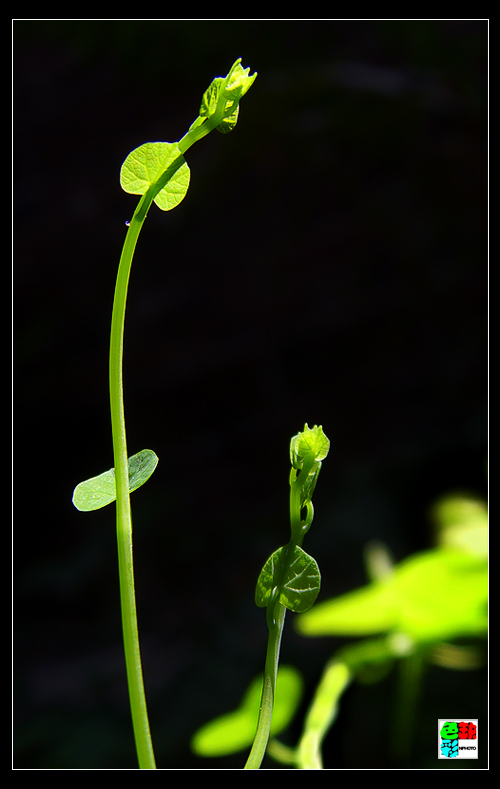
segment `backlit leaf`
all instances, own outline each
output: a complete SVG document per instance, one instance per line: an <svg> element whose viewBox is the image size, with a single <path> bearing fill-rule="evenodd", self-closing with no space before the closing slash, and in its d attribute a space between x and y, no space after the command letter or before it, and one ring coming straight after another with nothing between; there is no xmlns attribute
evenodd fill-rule
<svg viewBox="0 0 500 789"><path fill-rule="evenodd" d="M92 511L103 507L116 500L115 469L113 468L95 477L89 479L81 483L75 488L73 496L73 503L79 511ZM145 483L153 473L158 463L158 458L152 450L146 449L129 458L129 489L131 493Z"/></svg>
<svg viewBox="0 0 500 789"><path fill-rule="evenodd" d="M179 148L178 143L158 142L144 144L132 151L127 157L121 168L120 179L121 186L126 193L143 195L150 187L160 180L167 180L154 199L160 209L166 211L173 209L182 201L188 189L190 180L190 170Z"/></svg>
<svg viewBox="0 0 500 789"><path fill-rule="evenodd" d="M330 442L323 431L322 426L316 426L310 430L306 422L303 431L299 433L291 439L290 448L290 457L292 466L297 469L302 467L304 458L312 456L316 462L320 462L324 460L328 454L330 446Z"/></svg>

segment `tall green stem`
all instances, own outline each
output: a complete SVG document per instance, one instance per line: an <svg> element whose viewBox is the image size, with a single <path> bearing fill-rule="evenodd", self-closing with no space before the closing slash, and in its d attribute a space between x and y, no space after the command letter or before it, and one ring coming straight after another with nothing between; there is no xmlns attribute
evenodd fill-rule
<svg viewBox="0 0 500 789"><path fill-rule="evenodd" d="M130 271L136 243L146 215L153 198L148 191L139 202L129 227L124 243L117 276L113 306L110 342L109 373L110 405L115 469L117 535L120 591L125 658L133 727L140 770L156 768L150 732L143 679L137 620L132 547L132 522L129 491L128 460L123 397L123 343L126 303Z"/></svg>
<svg viewBox="0 0 500 789"><path fill-rule="evenodd" d="M156 769L148 717L143 677L137 621L132 542L132 522L129 487L128 459L123 392L123 345L126 305L129 279L134 252L138 238L149 209L155 197L182 164L184 158L178 157L140 199L128 228L121 255L115 287L110 339L109 374L110 404L115 474L117 539L120 592L125 659L134 734L140 769ZM196 140L192 139L190 143L183 146L184 152Z"/></svg>
<svg viewBox="0 0 500 789"><path fill-rule="evenodd" d="M119 578L125 658L134 733L140 769L156 769L152 744L145 695L138 631L134 580L129 471L123 393L123 348L126 305L130 272L136 244L149 208L156 197L161 210L170 210L182 200L189 185L189 170L183 156L190 146L215 128L225 133L233 129L237 121L240 99L250 88L257 75L249 76L249 69L241 68L241 58L234 63L226 78L215 78L204 94L199 116L179 143L147 143L131 152L121 167L120 181L124 190L133 194L142 194L127 231L120 260L115 288L111 325L109 361L109 384L114 466ZM108 485L113 469L104 474L86 481L75 488L73 502L77 508L86 511L98 508L114 500L102 494L99 481L105 477ZM176 145L179 154L163 171L163 164L170 160ZM175 179L178 168L184 168L182 178ZM167 195L160 195L167 186ZM174 186L168 187L172 178Z"/></svg>
<svg viewBox="0 0 500 789"><path fill-rule="evenodd" d="M174 161L140 199L129 226L123 247L116 282L111 325L109 371L110 403L115 473L117 534L122 621L126 667L133 726L140 769L156 769L151 737L146 702L141 660L136 608L132 542L132 523L129 488L128 459L123 394L123 343L127 294L131 267L137 240L150 207L155 197L183 163L183 157L179 156ZM192 144L207 134L220 121L221 109L216 114L201 126L186 134L178 144L184 154Z"/></svg>

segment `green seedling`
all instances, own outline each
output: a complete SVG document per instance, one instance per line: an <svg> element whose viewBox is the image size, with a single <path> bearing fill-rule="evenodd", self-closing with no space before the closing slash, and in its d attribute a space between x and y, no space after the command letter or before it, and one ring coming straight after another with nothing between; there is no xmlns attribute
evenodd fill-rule
<svg viewBox="0 0 500 789"><path fill-rule="evenodd" d="M190 171L184 155L191 146L214 129L224 134L233 130L238 119L240 101L256 79L257 74L249 75L249 69L244 69L239 58L225 77L215 78L203 95L199 115L179 142L148 142L131 152L121 166L120 183L125 192L141 196L127 230L117 274L112 314L109 359L109 386L114 462L114 468L78 485L74 492L73 502L78 509L87 511L100 508L116 500L116 520L124 649L133 727L140 769L152 769L156 767L150 731L143 679L137 621L133 562L130 493L146 482L156 468L158 459L150 449L128 458L124 410L122 365L125 313L130 272L136 244L149 210L153 203L165 212L175 208L185 197L190 181Z"/></svg>
<svg viewBox="0 0 500 789"><path fill-rule="evenodd" d="M279 669L279 656L286 612L303 613L312 607L320 590L321 577L317 562L301 548L305 534L310 530L314 512L312 497L323 461L328 454L330 443L321 426L310 429L306 423L303 430L291 439L290 448L290 541L272 554L266 562L258 578L255 593L255 601L258 607L265 608L268 631L268 643L263 678L251 685L238 709L203 726L194 736L191 743L193 749L199 756L215 756L236 752L251 744L251 749L244 769L259 769L267 749L270 735L274 736L287 726L299 704L301 685L298 673L293 674L290 667ZM279 749L280 760L286 759L282 745ZM260 708L258 708L257 687L260 693ZM274 754L278 746L274 740L272 745Z"/></svg>
<svg viewBox="0 0 500 789"><path fill-rule="evenodd" d="M314 512L311 500L322 464L328 453L330 443L320 426L309 429L307 423L303 431L291 439L290 450L291 469L290 476L290 515L291 537L289 542L272 554L265 564L258 578L255 595L256 606L266 608L267 625L269 630L260 709L255 737L245 769L259 769L265 754L271 730L280 649L286 610L301 613L309 609L315 601L320 589L320 574L317 562L302 549L302 542L311 525Z"/></svg>

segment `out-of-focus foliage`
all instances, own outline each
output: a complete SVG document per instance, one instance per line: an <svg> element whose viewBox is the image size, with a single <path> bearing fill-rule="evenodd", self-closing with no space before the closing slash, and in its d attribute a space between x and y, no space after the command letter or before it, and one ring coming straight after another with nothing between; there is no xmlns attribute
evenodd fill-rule
<svg viewBox="0 0 500 789"><path fill-rule="evenodd" d="M240 705L237 709L213 720L201 727L193 736L191 744L194 752L201 756L210 757L222 756L242 750L251 746L256 731L262 688L262 677L257 677L251 684L244 695ZM271 732L275 736L286 728L297 712L303 693L303 680L298 670L290 666L280 666L278 674Z"/></svg>
<svg viewBox="0 0 500 789"><path fill-rule="evenodd" d="M303 635L369 635L383 632L402 635L414 643L426 643L463 636L482 635L487 631L487 513L484 503L464 496L451 496L439 501L434 510L437 526L439 545L435 549L410 556L367 586L342 596L319 604L295 623L297 628Z"/></svg>

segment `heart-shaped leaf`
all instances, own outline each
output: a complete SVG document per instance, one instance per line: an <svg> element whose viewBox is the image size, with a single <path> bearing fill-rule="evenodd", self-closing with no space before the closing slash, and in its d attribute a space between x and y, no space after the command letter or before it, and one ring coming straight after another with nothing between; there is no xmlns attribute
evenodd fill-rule
<svg viewBox="0 0 500 789"><path fill-rule="evenodd" d="M156 142L144 144L132 151L127 157L121 168L120 183L126 193L143 195L155 183L166 181L153 200L161 210L168 211L177 206L183 199L188 189L190 181L190 170L179 148L178 143Z"/></svg>
<svg viewBox="0 0 500 789"><path fill-rule="evenodd" d="M95 477L82 482L75 488L73 496L73 503L79 511L92 511L103 507L116 500L115 469L113 468ZM158 463L158 458L152 450L146 449L129 458L129 489L131 493L145 483L153 473Z"/></svg>
<svg viewBox="0 0 500 789"><path fill-rule="evenodd" d="M275 551L268 559L261 572L256 586L255 601L258 607L266 607L275 585L279 590L278 601L288 609L297 613L307 611L314 603L319 593L321 580L320 572L316 561L299 546L289 544Z"/></svg>

